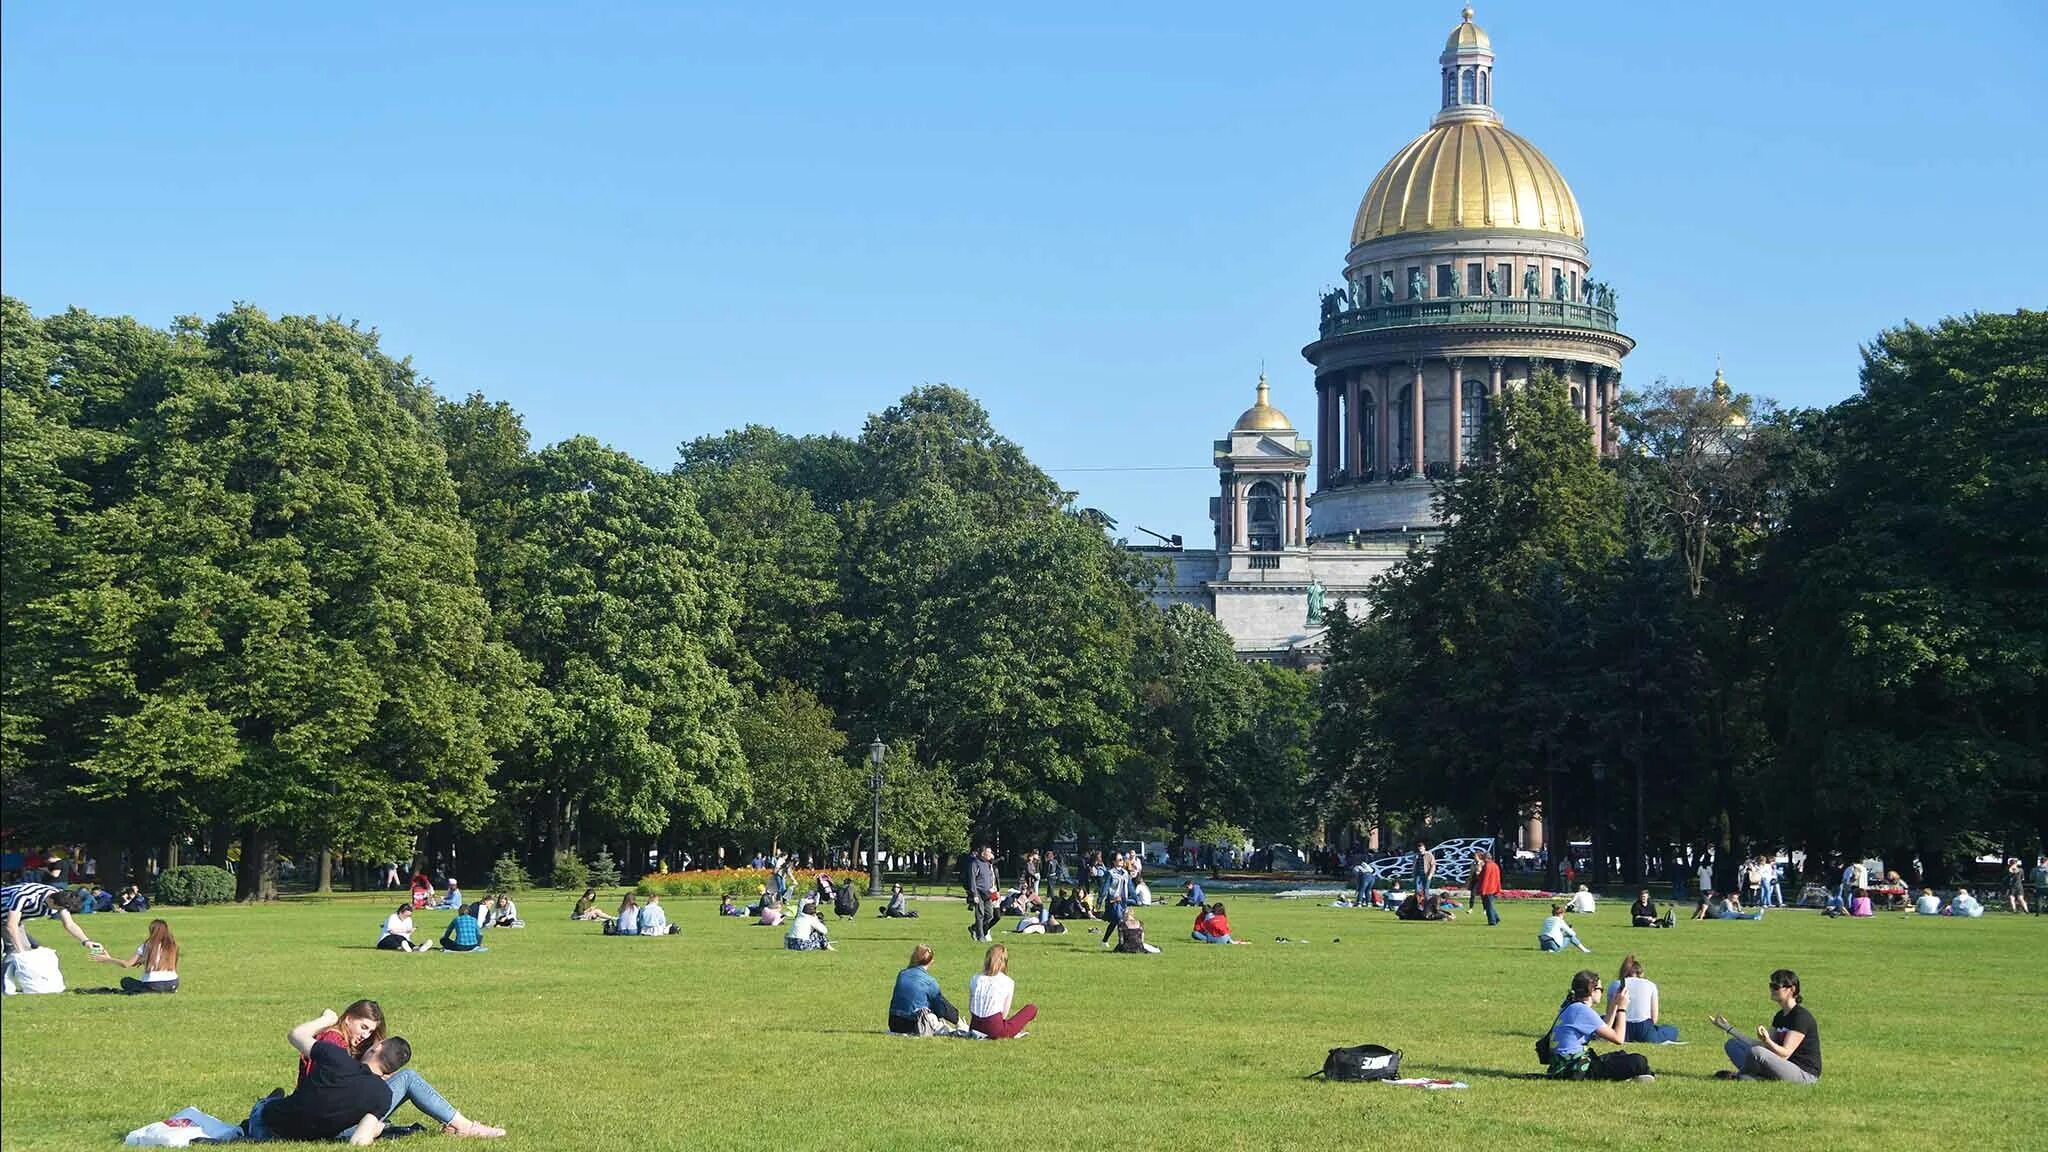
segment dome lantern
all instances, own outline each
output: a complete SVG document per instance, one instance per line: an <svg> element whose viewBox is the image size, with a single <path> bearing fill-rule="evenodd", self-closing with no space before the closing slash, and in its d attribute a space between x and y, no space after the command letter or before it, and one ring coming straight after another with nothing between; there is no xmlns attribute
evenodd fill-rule
<svg viewBox="0 0 2048 1152"><path fill-rule="evenodd" d="M1233 432L1294 431L1294 425L1284 412L1272 406L1269 401L1269 387L1265 376L1262 371L1258 380L1255 404L1241 414L1233 428Z"/></svg>
<svg viewBox="0 0 2048 1152"><path fill-rule="evenodd" d="M1479 120L1499 123L1499 115L1493 108L1491 82L1494 59L1488 34L1472 21L1473 8L1463 8L1463 21L1452 30L1440 59L1441 109L1434 123L1439 125L1464 120Z"/></svg>

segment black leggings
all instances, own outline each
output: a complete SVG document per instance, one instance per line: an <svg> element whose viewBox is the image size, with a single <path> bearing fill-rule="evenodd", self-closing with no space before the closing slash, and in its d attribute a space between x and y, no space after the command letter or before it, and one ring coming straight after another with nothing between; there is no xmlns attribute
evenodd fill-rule
<svg viewBox="0 0 2048 1152"><path fill-rule="evenodd" d="M173 993L177 991L179 983L175 980L159 981L145 981L130 977L122 977L120 983L121 990L127 994Z"/></svg>
<svg viewBox="0 0 2048 1152"><path fill-rule="evenodd" d="M392 950L405 951L407 943L404 937L394 934L386 934L378 942L376 946L379 950Z"/></svg>

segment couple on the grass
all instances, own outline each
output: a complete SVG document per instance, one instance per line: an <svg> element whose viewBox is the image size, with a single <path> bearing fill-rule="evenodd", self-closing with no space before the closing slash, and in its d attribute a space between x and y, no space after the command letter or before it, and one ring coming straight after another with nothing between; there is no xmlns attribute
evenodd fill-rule
<svg viewBox="0 0 2048 1152"><path fill-rule="evenodd" d="M278 1091L258 1102L241 1128L250 1139L342 1140L354 1145L368 1145L386 1131L388 1118L407 1100L453 1136L502 1137L505 1130L471 1121L452 1106L415 1070L410 1068L411 1046L401 1037L384 1037L384 1015L376 1001L358 1000L338 1017L330 1010L290 1031L287 1039L302 1056L297 1084L289 1095Z"/></svg>

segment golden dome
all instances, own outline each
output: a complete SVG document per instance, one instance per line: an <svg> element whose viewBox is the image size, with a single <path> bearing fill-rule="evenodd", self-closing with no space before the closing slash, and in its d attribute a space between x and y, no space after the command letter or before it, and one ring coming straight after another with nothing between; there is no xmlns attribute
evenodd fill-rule
<svg viewBox="0 0 2048 1152"><path fill-rule="evenodd" d="M1577 201L1557 168L1530 142L1489 120L1456 120L1435 125L1401 150L1375 177L1360 206L1352 232L1353 245L1391 235L1464 229L1501 228L1548 232L1583 241L1583 226Z"/></svg>
<svg viewBox="0 0 2048 1152"><path fill-rule="evenodd" d="M1711 393L1714 400L1725 405L1732 405L1734 398L1730 387L1725 380L1721 369L1717 364L1716 373L1711 385ZM1738 409L1731 407L1726 422L1729 427L1745 427L1747 423L1746 416Z"/></svg>
<svg viewBox="0 0 2048 1152"><path fill-rule="evenodd" d="M1241 414L1233 428L1232 432L1294 431L1294 425L1282 411L1270 405L1268 399L1269 391L1266 379L1263 372L1258 379L1256 403Z"/></svg>
<svg viewBox="0 0 2048 1152"><path fill-rule="evenodd" d="M1453 52L1463 49L1475 49L1490 50L1490 39L1483 29L1472 22L1473 9L1468 5L1462 11L1463 21L1452 32L1446 42L1446 52Z"/></svg>

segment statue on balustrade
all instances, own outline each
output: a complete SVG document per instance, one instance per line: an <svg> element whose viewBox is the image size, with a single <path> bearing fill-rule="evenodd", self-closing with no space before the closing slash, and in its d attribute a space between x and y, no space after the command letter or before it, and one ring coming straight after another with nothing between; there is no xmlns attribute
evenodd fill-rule
<svg viewBox="0 0 2048 1152"><path fill-rule="evenodd" d="M1606 306L1607 310L1618 314L1618 307L1619 295L1618 290L1614 290L1609 288L1607 292L1607 297Z"/></svg>
<svg viewBox="0 0 2048 1152"><path fill-rule="evenodd" d="M1326 589L1313 578L1307 590L1307 612L1306 623L1310 626L1317 626L1323 623Z"/></svg>
<svg viewBox="0 0 2048 1152"><path fill-rule="evenodd" d="M1555 300L1564 301L1568 299L1567 283L1563 271L1554 269L1552 293Z"/></svg>
<svg viewBox="0 0 2048 1152"><path fill-rule="evenodd" d="M1321 299L1321 321L1324 326L1330 325L1338 316L1342 310L1346 298L1344 292L1340 290L1332 290L1324 294Z"/></svg>
<svg viewBox="0 0 2048 1152"><path fill-rule="evenodd" d="M1380 275L1380 302L1384 305L1394 303L1394 282L1390 271L1382 271Z"/></svg>
<svg viewBox="0 0 2048 1152"><path fill-rule="evenodd" d="M1485 274L1487 295L1492 296L1500 296L1500 290L1497 272L1489 269Z"/></svg>
<svg viewBox="0 0 2048 1152"><path fill-rule="evenodd" d="M1410 272L1409 279L1409 300L1420 300L1424 293L1424 281L1421 271L1417 269Z"/></svg>
<svg viewBox="0 0 2048 1152"><path fill-rule="evenodd" d="M1524 291L1526 296L1532 299L1540 298L1539 279L1538 270L1532 266L1526 270L1524 278Z"/></svg>
<svg viewBox="0 0 2048 1152"><path fill-rule="evenodd" d="M1594 306L1596 301L1599 287L1598 283L1589 278L1583 284L1584 303L1588 306Z"/></svg>

